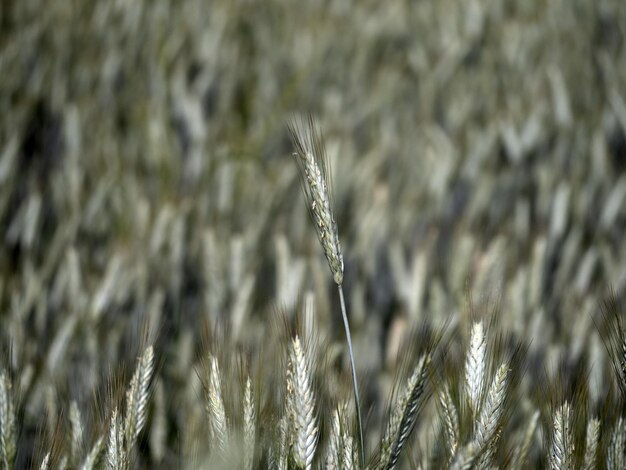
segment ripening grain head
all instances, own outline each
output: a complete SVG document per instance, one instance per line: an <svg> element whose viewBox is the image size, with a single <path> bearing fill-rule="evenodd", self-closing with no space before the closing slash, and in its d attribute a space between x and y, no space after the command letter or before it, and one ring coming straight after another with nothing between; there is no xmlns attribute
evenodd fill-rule
<svg viewBox="0 0 626 470"><path fill-rule="evenodd" d="M311 117L306 120L294 120L288 124L288 130L295 148L294 156L297 160L302 180L302 184L308 210L315 225L315 229L329 264L335 282L339 285L343 283L343 259L338 236L338 231L333 212L333 202L330 170L322 136Z"/></svg>

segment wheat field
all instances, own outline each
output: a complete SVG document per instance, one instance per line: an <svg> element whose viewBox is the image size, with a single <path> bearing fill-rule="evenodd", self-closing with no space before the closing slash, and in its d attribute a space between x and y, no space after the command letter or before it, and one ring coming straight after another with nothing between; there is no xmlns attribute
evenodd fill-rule
<svg viewBox="0 0 626 470"><path fill-rule="evenodd" d="M215 0L6 0L0 3L0 469L89 469L405 469L626 468L626 4L621 0L466 0L361 0Z"/></svg>

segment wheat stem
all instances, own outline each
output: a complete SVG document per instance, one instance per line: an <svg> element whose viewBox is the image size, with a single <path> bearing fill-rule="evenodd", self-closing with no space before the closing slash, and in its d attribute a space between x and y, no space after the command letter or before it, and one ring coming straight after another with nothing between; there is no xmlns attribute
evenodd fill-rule
<svg viewBox="0 0 626 470"><path fill-rule="evenodd" d="M364 453L365 455L362 422L359 395L356 372L351 335L348 321L346 311L344 295L342 285L338 283L338 288L342 314L350 358L353 386L355 405L357 420L357 424L359 432L359 448L361 463L365 462Z"/></svg>

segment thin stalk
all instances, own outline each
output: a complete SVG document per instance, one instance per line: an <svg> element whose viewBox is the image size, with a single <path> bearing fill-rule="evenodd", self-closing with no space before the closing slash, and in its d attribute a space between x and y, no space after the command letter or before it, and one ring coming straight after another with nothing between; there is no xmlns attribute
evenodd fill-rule
<svg viewBox="0 0 626 470"><path fill-rule="evenodd" d="M338 288L342 314L346 336L349 352L352 375L354 395L358 429L359 429L359 442L361 461L361 465L365 465L363 435L361 414L356 372L351 335L346 310L342 284L337 284Z"/></svg>

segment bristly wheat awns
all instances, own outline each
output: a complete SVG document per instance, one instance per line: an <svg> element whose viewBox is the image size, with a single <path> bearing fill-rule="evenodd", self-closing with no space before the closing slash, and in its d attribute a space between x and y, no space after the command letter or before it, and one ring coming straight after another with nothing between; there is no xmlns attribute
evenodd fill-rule
<svg viewBox="0 0 626 470"><path fill-rule="evenodd" d="M336 284L341 285L343 281L343 258L339 241L337 227L334 217L332 191L330 184L331 176L323 139L317 128L311 116L306 123L294 121L288 124L288 129L296 151L294 155L298 163L303 181L303 189L309 211L315 225L315 229L327 259Z"/></svg>
<svg viewBox="0 0 626 470"><path fill-rule="evenodd" d="M323 139L314 122L310 115L307 121L293 121L287 125L295 150L294 155L298 163L307 206L315 227L318 238L322 246L339 293L340 303L350 358L358 429L359 429L359 444L362 464L364 462L364 447L359 395L351 336L346 310L344 295L342 286L344 270L343 257L339 240L337 227L333 212L333 201L330 169L328 163Z"/></svg>

